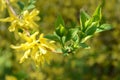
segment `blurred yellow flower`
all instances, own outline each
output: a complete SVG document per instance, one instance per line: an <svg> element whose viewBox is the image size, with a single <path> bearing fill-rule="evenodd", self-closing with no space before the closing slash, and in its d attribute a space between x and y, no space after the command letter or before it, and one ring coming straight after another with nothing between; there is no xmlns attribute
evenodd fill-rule
<svg viewBox="0 0 120 80"><path fill-rule="evenodd" d="M0 21L5 22L11 22L11 25L9 27L9 31L12 32L20 28L21 29L32 29L38 27L38 26L35 21L38 21L40 19L37 15L39 14L39 11L37 9L33 9L30 13L28 10L24 11L22 11L24 12L19 15L15 15L10 9L8 9L10 17L4 18L5 19L0 19Z"/></svg>
<svg viewBox="0 0 120 80"><path fill-rule="evenodd" d="M3 11L6 7L6 5L5 0L0 0L0 11Z"/></svg>
<svg viewBox="0 0 120 80"><path fill-rule="evenodd" d="M51 55L50 54L55 51L53 45L53 43L48 42L48 40L42 36L45 36L42 34L41 33L39 39L36 39L36 38L39 33L37 32L35 32L35 33L29 36L28 36L24 34L20 34L21 38L22 36L25 41L26 39L26 43L22 44L19 46L14 46L12 45L11 47L18 50L22 50L25 51L24 55L23 56L20 60L20 63L24 62L24 61L30 57L35 62L36 66L43 65L45 61L46 62L49 63L50 57Z"/></svg>
<svg viewBox="0 0 120 80"><path fill-rule="evenodd" d="M15 76L7 75L5 76L5 80L17 80L17 78Z"/></svg>

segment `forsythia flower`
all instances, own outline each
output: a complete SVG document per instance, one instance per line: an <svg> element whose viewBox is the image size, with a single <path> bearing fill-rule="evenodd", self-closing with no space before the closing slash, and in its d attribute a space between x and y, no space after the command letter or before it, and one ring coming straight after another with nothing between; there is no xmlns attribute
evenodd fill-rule
<svg viewBox="0 0 120 80"><path fill-rule="evenodd" d="M37 41L36 36L40 33L36 32L30 36L28 36L24 34L19 33L21 34L20 35L25 41L26 39L26 43L22 44L19 46L12 46L14 45L11 46L12 48L21 50L25 51L24 56L20 59L20 63L24 62L24 60L28 59L28 57L32 58L34 62L35 62L37 66L44 64L44 62L48 62L49 64L50 55L51 57L50 53L55 51L53 47L53 44L49 42L48 41L47 39L43 37L43 34L40 34L40 36L38 40Z"/></svg>
<svg viewBox="0 0 120 80"><path fill-rule="evenodd" d="M0 11L3 11L6 7L6 5L5 0L0 0Z"/></svg>
<svg viewBox="0 0 120 80"><path fill-rule="evenodd" d="M0 19L0 21L5 22L10 22L11 24L9 27L9 31L12 32L20 28L21 29L32 29L36 27L38 27L38 26L35 21L38 21L40 19L37 15L39 14L39 11L36 9L34 9L30 12L27 10L22 13L23 14L17 15L13 14L13 12L10 12L12 11L8 9L10 15L11 16L4 19Z"/></svg>

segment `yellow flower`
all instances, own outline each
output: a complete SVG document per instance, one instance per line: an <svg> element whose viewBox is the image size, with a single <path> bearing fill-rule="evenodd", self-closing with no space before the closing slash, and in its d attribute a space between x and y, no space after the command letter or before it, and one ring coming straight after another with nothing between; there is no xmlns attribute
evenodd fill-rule
<svg viewBox="0 0 120 80"><path fill-rule="evenodd" d="M39 14L39 11L36 9L34 9L30 12L27 10L22 13L23 14L17 15L13 14L13 12L9 9L8 9L10 17L4 18L5 19L0 19L0 21L5 22L10 22L11 24L9 27L9 31L12 32L19 29L19 28L22 29L33 29L37 27L38 27L38 26L35 21L38 21L40 19L37 15Z"/></svg>
<svg viewBox="0 0 120 80"><path fill-rule="evenodd" d="M38 21L40 19L37 15L39 14L39 11L35 9L33 11L29 13L27 10L23 12L23 16L24 24L22 25L27 26L31 28L38 27L38 25L33 21Z"/></svg>
<svg viewBox="0 0 120 80"><path fill-rule="evenodd" d="M46 62L49 63L50 57L51 57L51 53L55 51L53 45L54 44L49 42L51 41L49 41L45 38L43 36L45 35L41 34L40 35L39 39L36 39L36 36L40 33L36 32L35 33L29 36L28 36L24 34L20 34L21 38L22 36L25 41L26 39L26 43L22 44L19 46L12 46L14 45L11 46L12 48L25 51L24 55L23 56L20 60L20 63L24 62L24 61L30 57L34 62L35 62L36 66L43 65L45 61Z"/></svg>
<svg viewBox="0 0 120 80"><path fill-rule="evenodd" d="M3 11L6 7L6 5L5 0L0 0L0 11Z"/></svg>
<svg viewBox="0 0 120 80"><path fill-rule="evenodd" d="M17 78L15 76L7 75L5 76L5 80L17 80Z"/></svg>

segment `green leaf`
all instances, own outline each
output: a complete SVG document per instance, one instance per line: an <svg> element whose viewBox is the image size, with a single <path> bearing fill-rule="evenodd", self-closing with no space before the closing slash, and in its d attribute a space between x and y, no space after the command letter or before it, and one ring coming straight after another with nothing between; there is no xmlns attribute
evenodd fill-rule
<svg viewBox="0 0 120 80"><path fill-rule="evenodd" d="M91 47L89 46L88 45L84 43L80 43L80 45L82 48L89 49Z"/></svg>
<svg viewBox="0 0 120 80"><path fill-rule="evenodd" d="M82 10L80 16L80 18L81 30L84 30L85 28L85 23L90 17L86 12Z"/></svg>
<svg viewBox="0 0 120 80"><path fill-rule="evenodd" d="M88 39L92 37L92 35L91 35L84 37L81 41L81 43L83 43L87 41Z"/></svg>
<svg viewBox="0 0 120 80"><path fill-rule="evenodd" d="M63 36L62 38L62 42L64 45L66 38L66 36Z"/></svg>
<svg viewBox="0 0 120 80"><path fill-rule="evenodd" d="M100 5L96 8L95 13L94 11L92 18L93 16L92 21L93 22L95 22L101 20L102 16L101 11L101 5Z"/></svg>
<svg viewBox="0 0 120 80"><path fill-rule="evenodd" d="M57 20L55 22L55 27L57 28L60 24L64 26L65 26L64 20L63 19L61 15L60 14L57 18Z"/></svg>
<svg viewBox="0 0 120 80"><path fill-rule="evenodd" d="M63 25L60 24L56 29L56 31L55 31L57 35L61 37L65 35L66 33L66 31Z"/></svg>
<svg viewBox="0 0 120 80"><path fill-rule="evenodd" d="M112 25L108 24L103 24L99 27L98 27L96 32L102 32L103 31L112 29Z"/></svg>
<svg viewBox="0 0 120 80"><path fill-rule="evenodd" d="M35 4L36 0L29 0L28 3L29 4L25 4L27 5L22 9L25 10L29 10L35 8Z"/></svg>
<svg viewBox="0 0 120 80"><path fill-rule="evenodd" d="M72 39L75 43L78 43L79 41L79 37L77 33Z"/></svg>
<svg viewBox="0 0 120 80"><path fill-rule="evenodd" d="M23 10L25 6L25 4L23 2L19 1L17 3L19 6L21 10Z"/></svg>
<svg viewBox="0 0 120 80"><path fill-rule="evenodd" d="M52 34L48 34L50 35L45 35L44 37L51 40L58 41L59 43L59 39L56 35Z"/></svg>
<svg viewBox="0 0 120 80"><path fill-rule="evenodd" d="M95 32L97 28L97 26L98 25L94 24L88 28L85 33L86 33L87 37L89 35L93 35Z"/></svg>
<svg viewBox="0 0 120 80"><path fill-rule="evenodd" d="M26 9L30 10L31 9L35 8L35 5L29 5Z"/></svg>
<svg viewBox="0 0 120 80"><path fill-rule="evenodd" d="M29 4L34 4L36 1L37 0L29 0Z"/></svg>
<svg viewBox="0 0 120 80"><path fill-rule="evenodd" d="M73 29L69 29L67 34L66 37L67 35L66 40L67 41L74 38L77 34L78 32L78 28L71 28Z"/></svg>
<svg viewBox="0 0 120 80"><path fill-rule="evenodd" d="M85 22L85 26L88 27L94 22L99 22L100 21L102 17L101 10L101 5L99 5L96 9L91 18Z"/></svg>

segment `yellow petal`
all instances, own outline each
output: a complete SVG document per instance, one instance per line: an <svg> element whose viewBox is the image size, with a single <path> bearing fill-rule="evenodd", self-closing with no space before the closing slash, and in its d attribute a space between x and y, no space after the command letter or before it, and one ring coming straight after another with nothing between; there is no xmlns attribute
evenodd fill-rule
<svg viewBox="0 0 120 80"><path fill-rule="evenodd" d="M0 19L1 22L10 22L14 19L10 17L9 17L8 18Z"/></svg>
<svg viewBox="0 0 120 80"><path fill-rule="evenodd" d="M22 63L27 59L30 54L31 49L30 51L30 49L28 50L24 53L24 56L20 59L20 63Z"/></svg>
<svg viewBox="0 0 120 80"><path fill-rule="evenodd" d="M27 43L22 44L19 46L17 46L11 45L11 48L19 50L24 50L29 49L29 46L31 48L29 43L25 42Z"/></svg>
<svg viewBox="0 0 120 80"><path fill-rule="evenodd" d="M44 47L40 46L39 45L40 54L46 54L47 52L47 51Z"/></svg>
<svg viewBox="0 0 120 80"><path fill-rule="evenodd" d="M8 27L10 28L8 28L10 32L16 31L15 30L17 23L18 22L14 21L10 24L12 25Z"/></svg>
<svg viewBox="0 0 120 80"><path fill-rule="evenodd" d="M39 14L39 11L37 9L33 9L35 10L32 10L31 14L30 12L30 17L34 17Z"/></svg>
<svg viewBox="0 0 120 80"><path fill-rule="evenodd" d="M30 37L32 40L36 40L36 36L40 33L39 32L35 32L35 33L30 36Z"/></svg>
<svg viewBox="0 0 120 80"><path fill-rule="evenodd" d="M29 13L27 9L26 11L23 12L23 16L25 17L23 17L24 19L28 17Z"/></svg>
<svg viewBox="0 0 120 80"><path fill-rule="evenodd" d="M28 42L32 42L32 39L30 37L23 33L19 33L20 37Z"/></svg>

